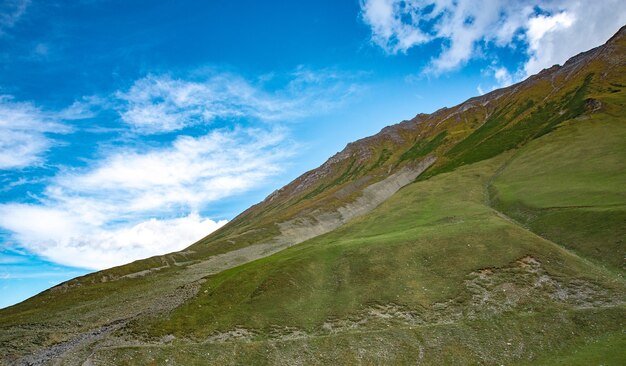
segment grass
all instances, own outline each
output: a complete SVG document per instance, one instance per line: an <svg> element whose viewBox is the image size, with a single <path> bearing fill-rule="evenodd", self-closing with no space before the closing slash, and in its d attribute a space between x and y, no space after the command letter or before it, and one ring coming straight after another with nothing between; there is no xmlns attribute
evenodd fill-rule
<svg viewBox="0 0 626 366"><path fill-rule="evenodd" d="M551 354L541 356L530 363L523 363L529 365L560 366L586 366L590 365L617 366L623 365L626 358L626 336L623 331L616 331L584 342L580 342L570 345L559 351Z"/></svg>
<svg viewBox="0 0 626 366"><path fill-rule="evenodd" d="M349 332L328 336L278 341L233 342L213 344L190 344L180 340L168 345L114 348L104 348L96 352L93 360L106 363L113 359L117 365L206 364L234 365L241 364L267 365L288 364L324 365L329 363L346 365L377 364L465 365L472 364L499 365L503 364L538 365L620 365L624 355L624 336L619 332L624 323L614 320L623 317L623 310L612 309L601 312L587 310L558 312L547 310L542 313L526 314L515 314L483 320L433 326L399 327L380 329L367 332Z"/></svg>
<svg viewBox="0 0 626 366"><path fill-rule="evenodd" d="M529 226L529 231L505 220L486 204L489 183L493 183L497 206L516 218L503 202L522 202L526 205L570 205L582 196L595 205L606 204L610 212L598 222L599 214L592 218L603 235L620 235L619 216L614 212L622 197L622 169L617 169L625 154L622 146L624 126L619 119L598 115L588 120L571 122L533 141L527 147L418 182L404 188L374 211L330 233L266 258L209 277L197 297L170 315L138 330L154 337L170 334L191 339L202 339L214 333L240 327L260 331L251 356L240 348L241 357L264 358L258 354L268 344L263 335L268 327L287 326L314 332L328 319L354 318L367 305L392 303L426 313L438 302L454 299L462 306L469 300L463 284L469 273L478 268L503 268L522 256L531 255L542 262L549 273L563 280L586 279L622 294L624 290L623 280L613 272L607 255L589 261L587 253L564 243L573 253L554 243L540 238L536 233L560 243L563 238L548 235L537 226ZM608 362L621 356L619 350L598 355L599 348L587 345L601 338L599 329L614 329L613 335L623 327L601 311L585 315L585 321L573 320L565 328L560 319L570 310L546 303L528 305L529 317L522 321L518 311L471 323L470 327L497 328L476 330L482 336L497 337L504 330L517 334L516 338L531 354L505 356L505 360L549 362L553 350L579 350L572 360L580 363L599 358ZM496 360L499 351L484 349L464 339L452 339L468 332L459 324L448 336L452 338L439 350L451 358L436 361L461 363L479 359ZM377 339L387 341L396 337L400 350L390 362L408 361L417 341L428 336L429 330L421 329L408 334L401 330L383 331ZM380 351L365 334L331 336L333 344L347 342L344 351L350 353L361 342ZM599 248L612 248L602 238L587 230L577 221L578 230L571 230L570 236L583 242L595 236ZM322 355L333 350L316 345L316 340L291 341L268 354L274 355L292 347L318 347ZM565 231L571 229L564 223L576 216L569 215L552 222L543 219L546 226ZM537 327L553 324L548 334L538 336L528 322ZM346 360L354 359L354 355L346 354Z"/></svg>
<svg viewBox="0 0 626 366"><path fill-rule="evenodd" d="M613 278L601 270L597 270L578 257L499 217L485 202L485 185L512 154L504 154L495 159L464 167L406 187L372 212L332 232L266 258L209 277L200 291L201 295L176 310L169 318L156 321L149 327L151 335L158 336L171 333L180 336L203 338L216 331L224 331L239 326L256 329L271 326L291 326L313 331L329 318L344 318L355 314L369 303L394 303L414 309L427 309L437 302L464 296L464 280L469 273L477 268L502 267L528 254L540 260L552 274L562 277L580 277L602 282L608 287Z"/></svg>
<svg viewBox="0 0 626 366"><path fill-rule="evenodd" d="M584 120L572 122L556 131L530 143L523 149L524 153L512 161L493 184L496 206L537 233L613 270L623 271L625 251L624 240L626 236L626 189L624 184L626 180L626 125L620 117L601 114Z"/></svg>
<svg viewBox="0 0 626 366"><path fill-rule="evenodd" d="M616 334L624 325L614 320L624 317L623 307L585 311L545 299L544 295L522 302L514 309L463 322L445 313L437 324L412 327L373 322L360 331L317 336L326 321L347 319L358 320L369 306L393 304L425 317L438 313L437 304L448 303L459 309L469 309L473 295L466 288L469 273L481 268L506 268L523 256L532 256L541 262L549 274L563 283L582 280L601 286L616 296L624 291L624 280L602 267L602 261L589 262L581 251L573 253L501 217L488 203L489 183L498 208L503 208L504 202L522 202L526 205L564 204L577 197L576 189L582 186L597 194L594 202L616 203L621 191L620 184L607 184L619 173L608 159L602 167L580 140L600 141L595 149L605 152L618 163L624 152L618 148L621 128L600 117L568 124L522 148L406 186L375 210L332 232L259 260L208 277L195 297L168 314L131 323L124 333L134 339L158 339L171 333L181 340L176 344L104 349L95 355L103 360L115 358L117 364L162 364L167 359L183 364L221 360L245 363L275 363L282 359L325 360L386 360L391 363L414 362L421 351L429 363L471 363L482 359L486 364L548 360L551 353L580 348L581 361L598 353L591 347L604 330ZM29 322L48 324L49 333L26 333L9 341L45 346L69 338L74 333L63 331L64 326L82 329L143 305L148 297L157 299L164 286L175 287L169 280L181 270L173 266L149 277L95 284L72 289L62 295L51 292L30 300L28 312L23 306L4 312L0 327ZM254 341L201 346L197 344L210 335L242 327L254 331ZM275 341L270 336L273 328L292 327L312 335L301 339ZM503 279L523 288L533 285L512 274ZM605 181L586 181L583 177L605 171ZM563 162L578 161L583 154L590 163L563 167ZM562 172L568 172L581 180L571 179L564 185ZM535 171L537 155L541 157L545 171ZM589 238L591 234L573 230L573 237ZM508 343L522 346L524 352L514 351ZM116 293L115 297L102 298L101 293ZM357 355L357 349L368 349L369 353ZM609 352L603 360L620 354ZM543 235L535 226L529 229Z"/></svg>
<svg viewBox="0 0 626 366"><path fill-rule="evenodd" d="M626 292L623 263L626 214L626 127L624 120L623 66L607 67L596 57L586 68L550 79L537 78L485 104L479 103L467 109L453 108L400 132L400 143L384 138L366 139L365 154L350 157L330 169L327 175L297 194L281 196L274 201L254 207L222 229L182 252L140 261L73 280L70 288L52 290L0 312L0 351L15 358L131 315L134 321L116 335L130 338L136 345L115 347L115 341L93 353L95 364L236 363L244 364L317 363L536 364L615 364L624 359L625 307L619 304ZM364 187L427 155L436 155L439 161L418 181L403 188L376 209L331 232L261 259L212 275L206 275L196 295L169 311L138 316L136 312L171 301L170 295L185 291L189 265L210 256L262 242L278 234L277 224L304 212L320 209L330 210L354 199ZM202 343L211 336L242 328L252 333L249 339L222 343ZM165 268L137 279L118 279L126 274L160 266ZM540 262L540 273L522 268L519 259L531 257ZM294 339L276 337L276 329L295 329L303 333ZM382 306L401 310L376 317L370 312ZM601 102L600 111L587 111L588 97ZM327 330L328 324L349 324L336 334ZM158 341L169 334L177 337L171 344Z"/></svg>
<svg viewBox="0 0 626 366"><path fill-rule="evenodd" d="M447 131L442 131L434 137L428 141L420 140L415 143L410 149L403 153L400 157L400 161L413 160L424 157L438 148L444 141L447 135Z"/></svg>
<svg viewBox="0 0 626 366"><path fill-rule="evenodd" d="M559 124L580 115L584 112L584 100L593 77L593 73L589 73L578 87L556 100L551 100L538 105L531 99L513 111L514 106L507 104L497 110L478 128L466 138L455 145L445 153L445 163L435 167L422 176L419 180L425 180L437 174L454 170L458 167L488 159L520 146L551 131ZM517 118L533 107L537 107L518 121Z"/></svg>

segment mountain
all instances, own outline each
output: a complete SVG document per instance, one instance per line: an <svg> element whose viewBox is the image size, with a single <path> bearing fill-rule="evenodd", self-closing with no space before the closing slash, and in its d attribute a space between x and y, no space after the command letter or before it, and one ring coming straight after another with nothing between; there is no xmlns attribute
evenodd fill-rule
<svg viewBox="0 0 626 366"><path fill-rule="evenodd" d="M0 310L0 364L134 365L141 364L408 364L622 364L626 356L625 255L626 217L626 27L622 29L604 45L571 58L562 66L554 66L517 84L385 128L376 135L349 144L317 169L309 171L247 210L219 230L182 251L143 260L73 279L12 307Z"/></svg>

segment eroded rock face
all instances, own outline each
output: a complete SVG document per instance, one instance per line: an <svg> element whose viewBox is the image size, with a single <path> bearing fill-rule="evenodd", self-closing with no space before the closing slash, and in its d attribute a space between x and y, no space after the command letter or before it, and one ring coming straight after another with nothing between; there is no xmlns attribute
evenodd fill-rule
<svg viewBox="0 0 626 366"><path fill-rule="evenodd" d="M340 207L335 211L327 211L317 210L307 214L299 215L289 221L278 224L280 228L283 239L292 242L300 242L331 231L351 220L355 218L363 215L371 211L398 191L399 189L412 182L423 172L436 161L436 157L428 157L415 166L411 167L407 167L379 182L374 183L368 186L362 191L362 195L353 202L350 202Z"/></svg>
<svg viewBox="0 0 626 366"><path fill-rule="evenodd" d="M305 191L332 174L336 173L335 169L344 162L350 159L354 159L356 165L361 165L374 158L373 151L379 146L386 144L393 146L401 145L407 142L403 132L412 132L416 131L420 123L430 116L425 114L418 114L415 118L393 125L385 127L378 133L372 136L364 138L348 144L343 150L335 154L319 167L303 174L291 183L284 187L275 191L266 198L263 203L271 203L280 197L284 199L295 196Z"/></svg>
<svg viewBox="0 0 626 366"><path fill-rule="evenodd" d="M425 159L415 166L407 167L381 181L372 184L364 188L360 197L353 201L349 202L335 210L306 212L300 213L288 221L277 223L280 230L280 235L260 243L214 256L195 264L188 266L184 276L189 279L199 279L211 273L216 273L259 258L265 257L287 248L336 229L354 218L367 214L394 194L402 187L412 182L437 160L433 156Z"/></svg>
<svg viewBox="0 0 626 366"><path fill-rule="evenodd" d="M598 307L616 304L609 291L589 281L578 279L565 282L547 272L540 261L533 257L527 256L518 260L508 267L495 269L489 268L473 272L465 282L466 287L472 295L467 316L479 316L484 313L498 313L521 306L531 306L545 302L553 301L570 305L574 307Z"/></svg>

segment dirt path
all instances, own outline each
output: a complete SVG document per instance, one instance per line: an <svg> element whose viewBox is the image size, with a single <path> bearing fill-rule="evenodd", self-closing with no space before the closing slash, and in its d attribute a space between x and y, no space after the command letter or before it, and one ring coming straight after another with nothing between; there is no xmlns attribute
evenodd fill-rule
<svg viewBox="0 0 626 366"><path fill-rule="evenodd" d="M68 341L57 344L45 349L38 353L25 358L20 361L18 361L16 365L23 365L34 366L47 365L50 361L63 359L68 353L78 349L83 349L102 339L116 330L121 328L126 324L128 320L119 320L93 330L83 333Z"/></svg>

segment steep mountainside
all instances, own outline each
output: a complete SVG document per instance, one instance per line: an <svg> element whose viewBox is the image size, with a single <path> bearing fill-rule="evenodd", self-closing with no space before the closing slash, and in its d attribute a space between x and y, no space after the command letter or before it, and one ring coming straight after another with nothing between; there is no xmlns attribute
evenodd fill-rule
<svg viewBox="0 0 626 366"><path fill-rule="evenodd" d="M74 279L0 312L0 364L207 364L362 364L418 363L429 364L569 364L621 364L626 357L625 259L626 251L626 31L624 27L604 45L574 57L520 83L383 129L376 135L351 143L317 169L309 171L238 216L224 227L182 251L139 261Z"/></svg>

